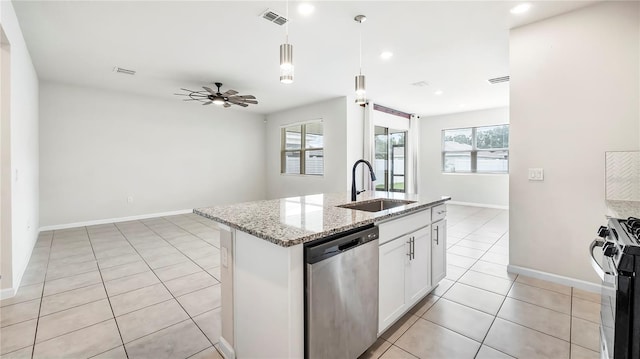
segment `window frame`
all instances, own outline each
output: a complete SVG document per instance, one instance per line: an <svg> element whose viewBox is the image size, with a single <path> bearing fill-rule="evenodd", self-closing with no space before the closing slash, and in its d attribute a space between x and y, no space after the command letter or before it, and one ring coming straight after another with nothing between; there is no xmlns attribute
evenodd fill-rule
<svg viewBox="0 0 640 359"><path fill-rule="evenodd" d="M311 121L298 123L294 123L281 126L281 169L280 174L282 175L305 176L324 177L324 152L325 148L324 133L324 126L323 121L319 120L315 121ZM306 126L310 124L318 124L322 125L323 147L314 147L306 148ZM323 151L322 165L322 174L306 174L306 151ZM287 128L295 127L296 126L300 126L301 141L299 149L286 149L286 133ZM299 173L286 173L286 157L287 153L300 153L300 169Z"/></svg>
<svg viewBox="0 0 640 359"><path fill-rule="evenodd" d="M452 128L442 129L441 134L441 170L443 174L509 174L510 165L509 148L499 148L481 149L477 148L477 129L481 128L503 126L507 126L510 130L510 124L497 124L480 126ZM506 152L507 156L507 167L506 171L478 171L477 168L478 152L497 152L499 151ZM445 132L453 130L466 130L471 128L471 150L459 151L445 151ZM470 154L470 171L445 171L445 158L446 154L450 154L453 153L457 153Z"/></svg>

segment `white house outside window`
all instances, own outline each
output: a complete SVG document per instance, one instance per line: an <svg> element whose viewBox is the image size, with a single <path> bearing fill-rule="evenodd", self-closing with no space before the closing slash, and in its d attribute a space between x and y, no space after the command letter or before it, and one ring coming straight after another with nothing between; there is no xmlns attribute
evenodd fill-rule
<svg viewBox="0 0 640 359"><path fill-rule="evenodd" d="M442 130L442 169L444 173L508 173L509 157L508 144L509 146L509 125L497 125L491 126L451 129Z"/></svg>
<svg viewBox="0 0 640 359"><path fill-rule="evenodd" d="M282 128L281 165L281 173L285 174L324 175L324 153L323 126L322 122L309 122L309 123L293 125Z"/></svg>

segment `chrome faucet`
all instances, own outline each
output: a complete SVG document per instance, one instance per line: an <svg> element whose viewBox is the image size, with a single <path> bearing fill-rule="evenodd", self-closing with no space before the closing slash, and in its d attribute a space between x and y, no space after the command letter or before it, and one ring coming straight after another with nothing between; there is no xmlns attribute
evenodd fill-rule
<svg viewBox="0 0 640 359"><path fill-rule="evenodd" d="M370 163L363 159L359 159L361 160L356 161L354 165L353 164L352 175L351 201L356 201L357 195L365 191L364 189L361 191L357 191L356 188L355 174L357 166L361 163L363 163L367 165L369 169L370 173L371 181L375 181L376 177L373 169Z"/></svg>

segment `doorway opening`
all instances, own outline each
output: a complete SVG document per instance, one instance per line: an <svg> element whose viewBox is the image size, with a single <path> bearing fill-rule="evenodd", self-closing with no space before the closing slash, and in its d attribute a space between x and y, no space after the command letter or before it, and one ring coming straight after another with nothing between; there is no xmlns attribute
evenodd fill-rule
<svg viewBox="0 0 640 359"><path fill-rule="evenodd" d="M374 131L375 154L374 169L377 179L374 184L377 191L406 192L407 156L407 131L391 129L386 127L379 126L375 126Z"/></svg>

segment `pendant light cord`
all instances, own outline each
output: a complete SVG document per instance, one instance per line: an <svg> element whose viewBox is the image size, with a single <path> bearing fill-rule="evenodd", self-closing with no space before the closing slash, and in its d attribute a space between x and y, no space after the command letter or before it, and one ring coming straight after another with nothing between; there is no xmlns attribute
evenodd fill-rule
<svg viewBox="0 0 640 359"><path fill-rule="evenodd" d="M288 0L286 2L286 18L287 20L285 24L286 36L286 42L288 45L288 38L289 30L288 32L289 26L289 22L290 20L289 15L289 11Z"/></svg>
<svg viewBox="0 0 640 359"><path fill-rule="evenodd" d="M360 22L359 29L359 58L360 76L362 73L362 22Z"/></svg>

